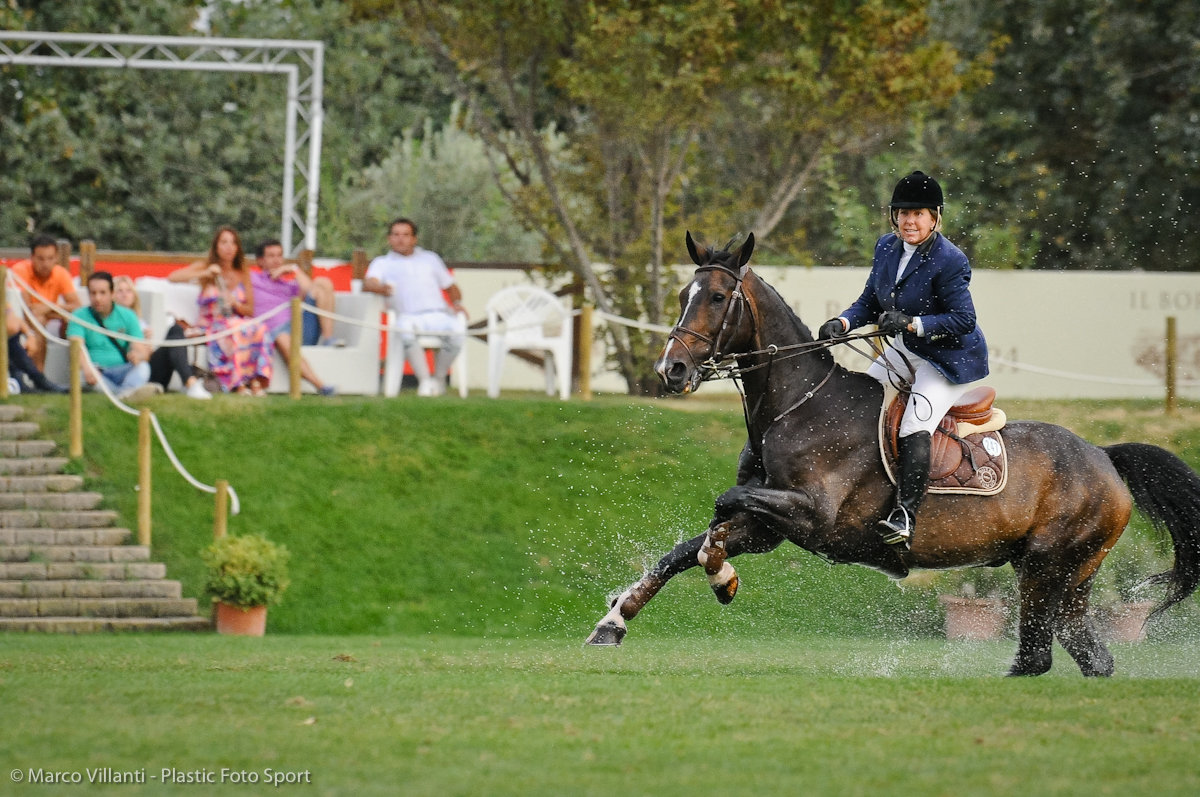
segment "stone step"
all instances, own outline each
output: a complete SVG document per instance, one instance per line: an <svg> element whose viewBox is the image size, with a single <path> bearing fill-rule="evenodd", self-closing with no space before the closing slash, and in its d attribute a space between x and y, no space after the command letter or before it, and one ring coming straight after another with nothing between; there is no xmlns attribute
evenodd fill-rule
<svg viewBox="0 0 1200 797"><path fill-rule="evenodd" d="M65 474L51 474L49 475L21 476L8 476L0 477L0 492L9 493L63 493L81 490L84 481L82 476Z"/></svg>
<svg viewBox="0 0 1200 797"><path fill-rule="evenodd" d="M48 457L54 452L57 446L53 441L45 440L26 440L20 441L0 440L0 457L7 458Z"/></svg>
<svg viewBox="0 0 1200 797"><path fill-rule="evenodd" d="M0 422L0 439L11 440L20 440L29 439L40 433L40 428L38 424L33 422L19 421L8 421L6 422Z"/></svg>
<svg viewBox="0 0 1200 797"><path fill-rule="evenodd" d="M97 528L70 529L36 528L0 528L0 545L35 545L39 546L62 545L80 546L89 545L122 545L133 536L128 528L110 527Z"/></svg>
<svg viewBox="0 0 1200 797"><path fill-rule="evenodd" d="M103 496L97 492L79 492L52 493L38 492L27 493L19 492L0 492L0 511L24 509L64 511L87 510L95 509L103 501Z"/></svg>
<svg viewBox="0 0 1200 797"><path fill-rule="evenodd" d="M155 598L178 599L182 597L181 583L173 580L80 580L0 581L0 598Z"/></svg>
<svg viewBox="0 0 1200 797"><path fill-rule="evenodd" d="M9 422L17 420L24 416L24 408L18 405L8 404L0 405L0 422Z"/></svg>
<svg viewBox="0 0 1200 797"><path fill-rule="evenodd" d="M199 616L185 617L125 618L95 617L56 617L18 618L0 617L0 632L35 632L69 634L123 631L199 631L212 630L211 619Z"/></svg>
<svg viewBox="0 0 1200 797"><path fill-rule="evenodd" d="M164 598L87 598L64 597L60 598L0 598L0 616L7 617L161 617L194 616L197 612L197 601L193 598L168 599Z"/></svg>
<svg viewBox="0 0 1200 797"><path fill-rule="evenodd" d="M74 510L70 511L8 510L0 510L0 528L37 527L58 529L79 528L93 528L113 525L117 518L117 512L110 510Z"/></svg>
<svg viewBox="0 0 1200 797"><path fill-rule="evenodd" d="M166 575L166 564L155 562L131 562L127 563L101 562L0 562L0 581L12 580L17 581L44 580L120 580L163 579Z"/></svg>
<svg viewBox="0 0 1200 797"><path fill-rule="evenodd" d="M70 460L64 457L34 456L26 457L10 457L0 458L0 475L36 475L60 473Z"/></svg>
<svg viewBox="0 0 1200 797"><path fill-rule="evenodd" d="M90 563L103 562L119 563L126 562L148 562L150 555L149 546L133 545L104 546L98 545L78 546L56 545L46 546L24 545L0 546L0 562L86 562Z"/></svg>

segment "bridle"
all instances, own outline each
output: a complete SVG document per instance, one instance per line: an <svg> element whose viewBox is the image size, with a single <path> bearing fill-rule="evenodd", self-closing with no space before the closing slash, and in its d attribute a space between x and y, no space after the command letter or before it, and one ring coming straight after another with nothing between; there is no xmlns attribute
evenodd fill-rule
<svg viewBox="0 0 1200 797"><path fill-rule="evenodd" d="M694 369L701 373L701 381L727 377L721 375L721 363L738 355L732 354L726 355L720 353L720 342L729 327L730 314L735 304L739 305L737 325L742 324L743 306L750 307L741 290L743 278L739 272L722 264L707 264L697 268L694 274L710 271L721 271L733 278L735 282L724 311L719 329L714 339L682 325L682 321L673 328L668 335L668 339L677 341L684 349ZM702 362L698 362L693 352L681 334L686 334L710 346L711 352L708 358ZM749 308L752 324L756 327L758 321L754 318L753 309Z"/></svg>
<svg viewBox="0 0 1200 797"><path fill-rule="evenodd" d="M746 298L742 289L743 277L739 271L719 263L700 265L694 274L710 271L721 271L733 278L735 282L715 338L682 325L682 320L668 333L668 339L676 341L685 351L701 382L722 379L732 379L738 387L748 417L756 414L767 391L760 395L758 405L751 414L745 404L745 393L740 383L744 374L764 368L768 370L763 381L769 381L772 366L776 362L831 348L836 345L849 345L851 349L873 361L880 352L873 340L884 336L880 331L846 335L838 338L786 345L769 344L764 348L738 352L722 353L720 343L729 328L734 304L738 305L738 313L734 330L742 323L743 313L749 312L752 329L759 329L753 305ZM823 378L797 401L774 418L772 423L778 421L812 398L832 377L837 367L836 361ZM711 353L703 362L699 362L683 335L687 335L711 346ZM766 354L766 361L742 367L736 359ZM852 342L869 339L873 350L871 354L859 350Z"/></svg>

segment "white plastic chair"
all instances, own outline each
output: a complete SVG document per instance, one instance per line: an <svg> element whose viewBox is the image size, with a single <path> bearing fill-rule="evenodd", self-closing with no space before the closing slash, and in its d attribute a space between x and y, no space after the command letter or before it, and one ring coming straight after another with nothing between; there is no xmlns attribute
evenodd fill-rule
<svg viewBox="0 0 1200 797"><path fill-rule="evenodd" d="M500 290L490 298L487 304L488 382L488 395L494 398L499 395L501 375L507 354L514 350L543 352L546 356L545 363L546 393L553 396L556 382L560 398L565 401L570 395L572 363L572 335L571 310L558 297L546 290L532 286L514 286Z"/></svg>
<svg viewBox="0 0 1200 797"><path fill-rule="evenodd" d="M405 348L398 332L390 331L387 334L387 355L384 368L384 397L396 397L399 393L406 360ZM456 385L460 397L465 399L468 395L468 382L466 348L466 339L464 344L452 363L450 369L451 379ZM417 334L417 344L423 349L441 349L443 338L435 334L423 335ZM388 311L387 322L390 327L395 324L395 311ZM463 330L467 328L467 319L464 313L459 313Z"/></svg>

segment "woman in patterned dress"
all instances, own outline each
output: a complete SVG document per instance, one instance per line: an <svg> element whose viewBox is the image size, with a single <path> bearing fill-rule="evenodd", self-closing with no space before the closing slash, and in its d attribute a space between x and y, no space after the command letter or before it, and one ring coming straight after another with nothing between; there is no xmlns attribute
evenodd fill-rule
<svg viewBox="0 0 1200 797"><path fill-rule="evenodd" d="M208 343L208 365L224 391L264 396L272 373L271 340L266 325L249 321L254 315L253 291L244 261L244 251L238 233L232 227L222 226L215 234L206 259L198 261L171 274L169 280L179 282L198 280L201 288L199 297L200 321L206 335L234 331Z"/></svg>

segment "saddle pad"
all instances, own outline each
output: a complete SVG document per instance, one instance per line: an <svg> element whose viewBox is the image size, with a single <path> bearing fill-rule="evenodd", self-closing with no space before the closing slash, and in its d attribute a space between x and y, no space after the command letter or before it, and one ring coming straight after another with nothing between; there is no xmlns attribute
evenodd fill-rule
<svg viewBox="0 0 1200 797"><path fill-rule="evenodd" d="M931 442L930 484L927 492L941 494L960 494L993 495L1002 491L1007 484L1007 450L999 429L971 434L956 440L947 433L956 433L957 424L948 417L943 419ZM879 425L879 446L883 465L890 483L896 484L896 452L893 440L889 439L887 417L896 394L888 389L880 414Z"/></svg>

